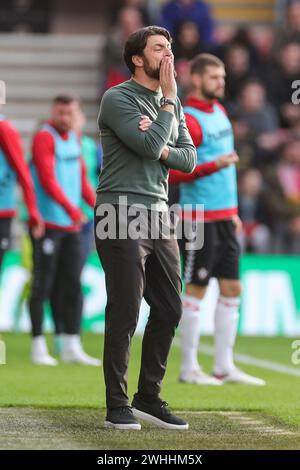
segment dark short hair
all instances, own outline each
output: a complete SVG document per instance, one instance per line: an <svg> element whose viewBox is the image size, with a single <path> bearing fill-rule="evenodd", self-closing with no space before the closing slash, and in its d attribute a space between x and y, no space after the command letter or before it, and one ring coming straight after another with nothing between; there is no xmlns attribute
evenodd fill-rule
<svg viewBox="0 0 300 470"><path fill-rule="evenodd" d="M60 104L69 104L74 102L78 102L79 104L79 98L74 95L70 94L62 94L54 97L53 101L53 105Z"/></svg>
<svg viewBox="0 0 300 470"><path fill-rule="evenodd" d="M132 61L132 56L137 55L142 56L149 36L159 35L164 36L171 44L172 40L170 33L164 28L156 26L149 26L140 29L130 35L125 44L123 57L125 62L131 73L135 73L135 66Z"/></svg>
<svg viewBox="0 0 300 470"><path fill-rule="evenodd" d="M225 67L225 66L222 60L221 60L216 56L211 54L205 53L201 53L194 57L195 58L191 61L190 70L191 74L195 73L200 75L204 73L206 67L208 66Z"/></svg>

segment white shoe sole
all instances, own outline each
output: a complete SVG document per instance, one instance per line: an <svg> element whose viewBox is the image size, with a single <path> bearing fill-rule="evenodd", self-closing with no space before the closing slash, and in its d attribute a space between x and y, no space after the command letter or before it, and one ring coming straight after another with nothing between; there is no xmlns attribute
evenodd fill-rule
<svg viewBox="0 0 300 470"><path fill-rule="evenodd" d="M109 421L104 421L104 427L107 429L127 430L141 430L141 426L139 423L133 424L121 424L113 423Z"/></svg>
<svg viewBox="0 0 300 470"><path fill-rule="evenodd" d="M220 380L210 381L204 382L206 381L197 381L196 379L194 380L186 380L180 377L179 380L180 383L192 384L197 385L201 385L218 386L223 385L223 382Z"/></svg>
<svg viewBox="0 0 300 470"><path fill-rule="evenodd" d="M70 363L83 365L90 366L99 367L103 364L102 363L101 361L96 359L94 360L89 360L84 358L76 357L65 356L65 358L62 354L61 357L62 362L66 363Z"/></svg>
<svg viewBox="0 0 300 470"><path fill-rule="evenodd" d="M233 380L228 379L224 379L223 382L225 384L234 384L258 386L265 386L266 384L266 382L262 380L261 382L256 382L246 381L235 379L237 380L231 379Z"/></svg>
<svg viewBox="0 0 300 470"><path fill-rule="evenodd" d="M134 408L132 408L133 415L137 418L156 425L160 427L165 429L182 430L187 430L189 429L189 425L188 423L184 425L178 425L167 423L151 415Z"/></svg>
<svg viewBox="0 0 300 470"><path fill-rule="evenodd" d="M86 366L97 367L101 367L101 362L100 364L90 363L85 362L77 360L66 360L62 359L62 362L66 364L74 364Z"/></svg>

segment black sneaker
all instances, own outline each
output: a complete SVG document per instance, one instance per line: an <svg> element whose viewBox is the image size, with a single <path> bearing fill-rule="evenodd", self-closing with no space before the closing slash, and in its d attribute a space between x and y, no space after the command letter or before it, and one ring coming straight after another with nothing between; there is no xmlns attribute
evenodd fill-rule
<svg viewBox="0 0 300 470"><path fill-rule="evenodd" d="M151 403L147 403L140 398L136 393L132 402L133 411L135 417L157 425L158 426L167 429L178 429L187 430L190 425L180 418L175 415L171 413L166 402L158 398Z"/></svg>
<svg viewBox="0 0 300 470"><path fill-rule="evenodd" d="M135 418L133 414L132 408L128 406L124 406L120 407L107 410L107 414L104 423L104 428L112 428L122 430L140 430L141 426Z"/></svg>

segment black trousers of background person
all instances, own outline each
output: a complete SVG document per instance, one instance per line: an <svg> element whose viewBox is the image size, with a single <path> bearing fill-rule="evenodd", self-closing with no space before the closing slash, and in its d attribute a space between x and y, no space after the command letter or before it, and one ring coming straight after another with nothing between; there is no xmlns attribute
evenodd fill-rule
<svg viewBox="0 0 300 470"><path fill-rule="evenodd" d="M1 267L5 252L6 252L9 246L10 237L11 231L11 220L13 219L9 218L5 217L6 218L0 218L0 269L2 268Z"/></svg>
<svg viewBox="0 0 300 470"><path fill-rule="evenodd" d="M52 318L54 323L55 333L57 335L65 333L65 330L63 320L63 312L64 306L61 300L60 291L58 287L60 282L59 278L57 277L53 285L51 294L50 295L50 303L52 314ZM94 236L93 235L93 220L91 220L82 226L80 233L81 247L81 274L82 272L92 248ZM80 320L82 319L83 313L84 301L84 297L81 289L80 309L81 313Z"/></svg>
<svg viewBox="0 0 300 470"><path fill-rule="evenodd" d="M151 240L148 232L148 238L135 240L131 239L110 239L100 240L97 236L97 224L103 217L95 216L95 235L97 251L105 273L107 296L107 303L105 313L104 370L106 389L106 403L108 409L128 405L127 386L127 378L131 341L137 325L140 307L143 295L150 307L150 313L143 337L141 365L138 387L138 394L145 399L153 399L159 395L162 381L165 373L168 355L174 335L182 314L180 263L178 244L176 238Z"/></svg>
<svg viewBox="0 0 300 470"><path fill-rule="evenodd" d="M63 316L64 330L65 334L79 334L80 330L81 308L81 288L80 277L82 264L81 259L81 243L80 234L76 232L69 232L51 229L46 229L44 237L40 240L36 240L31 236L33 251L33 280L31 294L29 301L29 307L32 326L32 333L34 337L42 334L42 327L43 323L45 302L49 299L54 283L59 291L59 296L61 303L61 311Z"/></svg>

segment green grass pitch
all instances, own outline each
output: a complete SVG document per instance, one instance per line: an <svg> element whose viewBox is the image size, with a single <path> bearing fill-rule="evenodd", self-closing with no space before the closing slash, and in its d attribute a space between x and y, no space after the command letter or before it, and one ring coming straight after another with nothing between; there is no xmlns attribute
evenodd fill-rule
<svg viewBox="0 0 300 470"><path fill-rule="evenodd" d="M175 342L172 349L161 396L191 424L188 431L167 431L145 424L139 432L104 430L103 425L105 410L105 394L102 368L98 368L61 364L56 367L34 366L29 362L30 336L25 334L3 333L0 338L6 342L7 364L0 367L0 449L154 449L300 449L300 377L250 365L236 363L246 371L265 379L268 384L264 387L237 385L225 385L218 387L180 384L178 380L180 351ZM293 338L260 338L238 337L235 352L282 365L300 371L300 366L292 366L291 359ZM129 397L136 391L142 341L137 336L133 341L129 374ZM98 357L102 356L103 336L85 333L83 340L86 351ZM207 372L211 371L213 357L199 352L202 365ZM212 345L212 338L205 337L201 342ZM52 339L49 335L48 342L51 351Z"/></svg>

